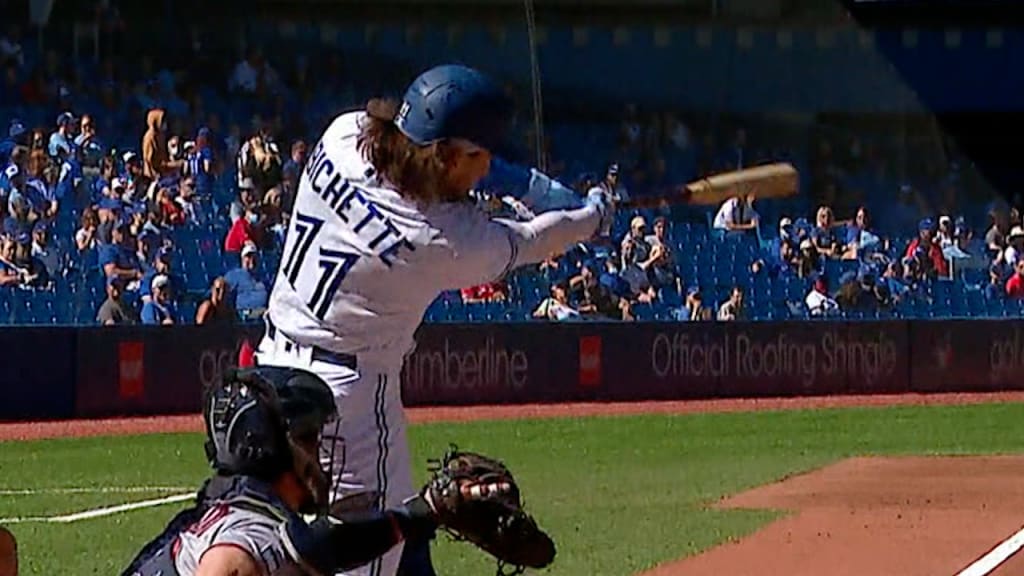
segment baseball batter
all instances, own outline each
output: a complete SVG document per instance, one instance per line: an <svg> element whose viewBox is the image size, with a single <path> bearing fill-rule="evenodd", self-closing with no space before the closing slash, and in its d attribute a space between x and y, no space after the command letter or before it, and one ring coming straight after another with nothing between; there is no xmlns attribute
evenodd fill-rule
<svg viewBox="0 0 1024 576"><path fill-rule="evenodd" d="M301 177L281 264L268 307L266 333L256 352L257 364L303 368L320 376L333 391L340 419L324 428L320 454L332 477L331 499L362 494L372 497L378 510L395 506L414 494L399 380L403 359L414 348L414 334L428 306L442 291L492 282L518 266L536 263L594 235L611 221L614 212L600 194L589 195L581 207L545 212L526 222L489 218L470 200L469 191L489 172L492 153L500 149L512 112L511 103L496 84L475 69L446 64L425 72L410 85L401 103L374 99L363 111L342 114L331 123L312 152ZM381 558L347 575L394 576L402 554L400 543ZM521 182L533 198L543 199L546 190L566 189L532 169ZM416 573L432 574L428 558Z"/></svg>

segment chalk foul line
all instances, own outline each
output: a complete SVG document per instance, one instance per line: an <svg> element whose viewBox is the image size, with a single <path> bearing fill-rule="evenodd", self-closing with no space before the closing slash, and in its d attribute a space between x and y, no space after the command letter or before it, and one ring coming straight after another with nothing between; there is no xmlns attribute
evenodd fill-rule
<svg viewBox="0 0 1024 576"><path fill-rule="evenodd" d="M963 570L956 574L956 576L985 576L994 570L1000 565L1020 550L1024 545L1024 527L1001 543Z"/></svg>
<svg viewBox="0 0 1024 576"><path fill-rule="evenodd" d="M11 489L0 489L0 496L25 496L55 494L119 494L165 492L182 492L188 490L188 487L176 486L107 486L103 487L65 487L43 488Z"/></svg>
<svg viewBox="0 0 1024 576"><path fill-rule="evenodd" d="M87 510L80 512L66 515L50 516L0 518L0 525L8 524L29 523L69 523L112 515L130 511L186 501L195 498L194 493L186 493L160 498L128 503L119 505Z"/></svg>

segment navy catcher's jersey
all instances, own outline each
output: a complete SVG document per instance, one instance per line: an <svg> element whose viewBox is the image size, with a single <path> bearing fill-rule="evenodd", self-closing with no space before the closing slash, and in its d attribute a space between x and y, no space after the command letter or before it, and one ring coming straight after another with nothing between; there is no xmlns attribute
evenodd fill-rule
<svg viewBox="0 0 1024 576"><path fill-rule="evenodd" d="M194 576L204 553L215 546L233 546L244 550L261 566L263 573L270 575L297 573L297 566L284 543L284 526L293 515L269 490L264 483L249 478L237 477L225 494L210 503L199 519L181 527L169 527L161 546L149 559L142 562L140 567L127 573L133 576Z"/></svg>

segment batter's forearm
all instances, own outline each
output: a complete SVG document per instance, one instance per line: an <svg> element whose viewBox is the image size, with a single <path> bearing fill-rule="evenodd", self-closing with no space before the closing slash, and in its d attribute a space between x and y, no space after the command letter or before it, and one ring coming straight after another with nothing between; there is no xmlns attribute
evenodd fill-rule
<svg viewBox="0 0 1024 576"><path fill-rule="evenodd" d="M597 233L601 220L601 213L595 205L571 210L546 212L527 222L517 222L505 220L498 220L508 228L517 252L512 268L541 262L554 253L563 253L574 244L591 239Z"/></svg>

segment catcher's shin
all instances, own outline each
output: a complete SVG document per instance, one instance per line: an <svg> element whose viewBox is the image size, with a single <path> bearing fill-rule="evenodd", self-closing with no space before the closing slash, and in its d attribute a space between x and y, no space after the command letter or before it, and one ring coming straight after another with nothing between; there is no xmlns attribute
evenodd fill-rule
<svg viewBox="0 0 1024 576"><path fill-rule="evenodd" d="M423 496L434 510L439 525L456 540L467 540L498 559L498 575L520 574L527 568L544 568L551 564L555 555L555 544L523 508L519 488L510 471L499 461L476 453L459 451L454 445L441 461L432 461L432 478L424 489Z"/></svg>

